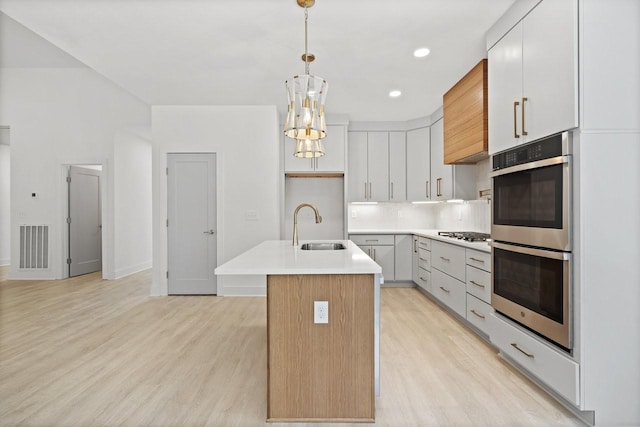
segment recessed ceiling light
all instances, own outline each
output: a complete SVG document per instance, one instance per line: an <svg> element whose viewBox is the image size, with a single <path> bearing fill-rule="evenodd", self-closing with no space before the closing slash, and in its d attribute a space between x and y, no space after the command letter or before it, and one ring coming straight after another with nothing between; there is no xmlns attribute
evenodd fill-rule
<svg viewBox="0 0 640 427"><path fill-rule="evenodd" d="M423 47L424 48L419 48L414 51L414 56L417 58L421 58L425 57L430 54L430 49Z"/></svg>
<svg viewBox="0 0 640 427"><path fill-rule="evenodd" d="M399 90L393 90L389 92L389 96L393 98L396 98L401 96L402 92Z"/></svg>

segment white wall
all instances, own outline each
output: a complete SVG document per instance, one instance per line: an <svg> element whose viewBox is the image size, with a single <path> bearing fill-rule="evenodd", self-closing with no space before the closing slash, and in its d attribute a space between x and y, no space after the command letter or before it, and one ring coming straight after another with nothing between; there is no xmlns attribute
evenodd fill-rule
<svg viewBox="0 0 640 427"><path fill-rule="evenodd" d="M0 144L0 266L9 265L10 261L10 145Z"/></svg>
<svg viewBox="0 0 640 427"><path fill-rule="evenodd" d="M223 263L265 240L279 239L280 229L281 184L278 116L276 106L154 106L152 110L153 132L153 295L167 295L167 233L165 222L167 211L167 181L165 172L168 152L217 152L218 265ZM240 279L230 276L219 276L218 281L218 295L240 294L245 295L265 294L264 278ZM246 212L257 212L257 221L246 217Z"/></svg>
<svg viewBox="0 0 640 427"><path fill-rule="evenodd" d="M126 129L117 133L114 145L114 215L115 219L114 230L114 270L116 279L151 267L152 253L152 146L150 129Z"/></svg>
<svg viewBox="0 0 640 427"><path fill-rule="evenodd" d="M640 171L640 81L640 3L636 0L581 0L580 51L581 127L575 147L576 170L575 178L577 222L575 257L577 264L575 269L578 298L579 345L583 398L582 409L595 410L595 425L640 426L640 302Z"/></svg>
<svg viewBox="0 0 640 427"><path fill-rule="evenodd" d="M63 164L102 164L108 211L103 219L103 275L108 278L115 278L114 251L114 159L113 152L114 138L119 130L132 126L150 126L150 110L147 105L88 68L1 68L0 73L0 124L11 126L11 230L14 235L20 224L50 224L50 268L44 271L26 272L13 269L10 274L12 278L62 278L64 274L62 231L65 215ZM11 246L11 259L17 259L19 241L14 237ZM31 192L39 193L39 199L30 199Z"/></svg>

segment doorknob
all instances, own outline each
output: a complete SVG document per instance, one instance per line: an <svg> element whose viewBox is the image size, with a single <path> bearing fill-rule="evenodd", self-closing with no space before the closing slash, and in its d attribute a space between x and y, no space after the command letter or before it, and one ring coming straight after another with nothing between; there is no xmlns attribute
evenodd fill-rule
<svg viewBox="0 0 640 427"><path fill-rule="evenodd" d="M209 234L211 235L215 234L215 231L213 229L211 229L207 231L202 232L205 234Z"/></svg>

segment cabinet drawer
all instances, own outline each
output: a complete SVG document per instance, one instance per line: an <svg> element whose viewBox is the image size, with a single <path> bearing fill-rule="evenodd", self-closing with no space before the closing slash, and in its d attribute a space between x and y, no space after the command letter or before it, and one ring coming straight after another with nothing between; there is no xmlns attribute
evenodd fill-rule
<svg viewBox="0 0 640 427"><path fill-rule="evenodd" d="M419 267L425 270L430 271L431 271L431 252L421 248L419 248L418 251L418 257L419 255L418 261Z"/></svg>
<svg viewBox="0 0 640 427"><path fill-rule="evenodd" d="M466 317L466 293L465 284L439 271L434 269L431 274L432 283L431 284L431 291L434 296L462 317Z"/></svg>
<svg viewBox="0 0 640 427"><path fill-rule="evenodd" d="M431 239L430 239L423 237L419 237L418 240L418 244L419 248L422 248L426 250L431 250Z"/></svg>
<svg viewBox="0 0 640 427"><path fill-rule="evenodd" d="M489 304L491 303L491 273L468 265L466 267L466 291L471 294Z"/></svg>
<svg viewBox="0 0 640 427"><path fill-rule="evenodd" d="M450 275L461 281L465 281L465 263L466 257L465 252L465 248L458 246L444 243L437 241L432 241L431 248L431 263L432 267L437 269Z"/></svg>
<svg viewBox="0 0 640 427"><path fill-rule="evenodd" d="M488 320L491 341L505 354L515 361L528 371L576 406L580 404L579 389L579 365L547 344L542 342L503 320L495 314L489 314Z"/></svg>
<svg viewBox="0 0 640 427"><path fill-rule="evenodd" d="M395 245L395 235L391 234L387 235L358 235L350 234L349 239L359 246L364 246L371 245L369 246L378 245Z"/></svg>
<svg viewBox="0 0 640 427"><path fill-rule="evenodd" d="M432 292L431 285L431 273L421 268L419 268L418 278L418 282L417 284L423 289L430 293Z"/></svg>
<svg viewBox="0 0 640 427"><path fill-rule="evenodd" d="M466 264L479 268L488 272L491 272L491 254L483 252L470 249L466 249Z"/></svg>
<svg viewBox="0 0 640 427"><path fill-rule="evenodd" d="M488 320L489 313L493 313L493 308L485 302L467 293L466 298L466 319L477 328L488 335L489 335Z"/></svg>

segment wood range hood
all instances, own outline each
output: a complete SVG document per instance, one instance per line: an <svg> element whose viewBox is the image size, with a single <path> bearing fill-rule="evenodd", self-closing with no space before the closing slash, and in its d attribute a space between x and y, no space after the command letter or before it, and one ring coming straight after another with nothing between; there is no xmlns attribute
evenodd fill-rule
<svg viewBox="0 0 640 427"><path fill-rule="evenodd" d="M444 136L444 164L472 164L484 159L488 158L488 104L487 59L483 59L473 68L443 96Z"/></svg>

